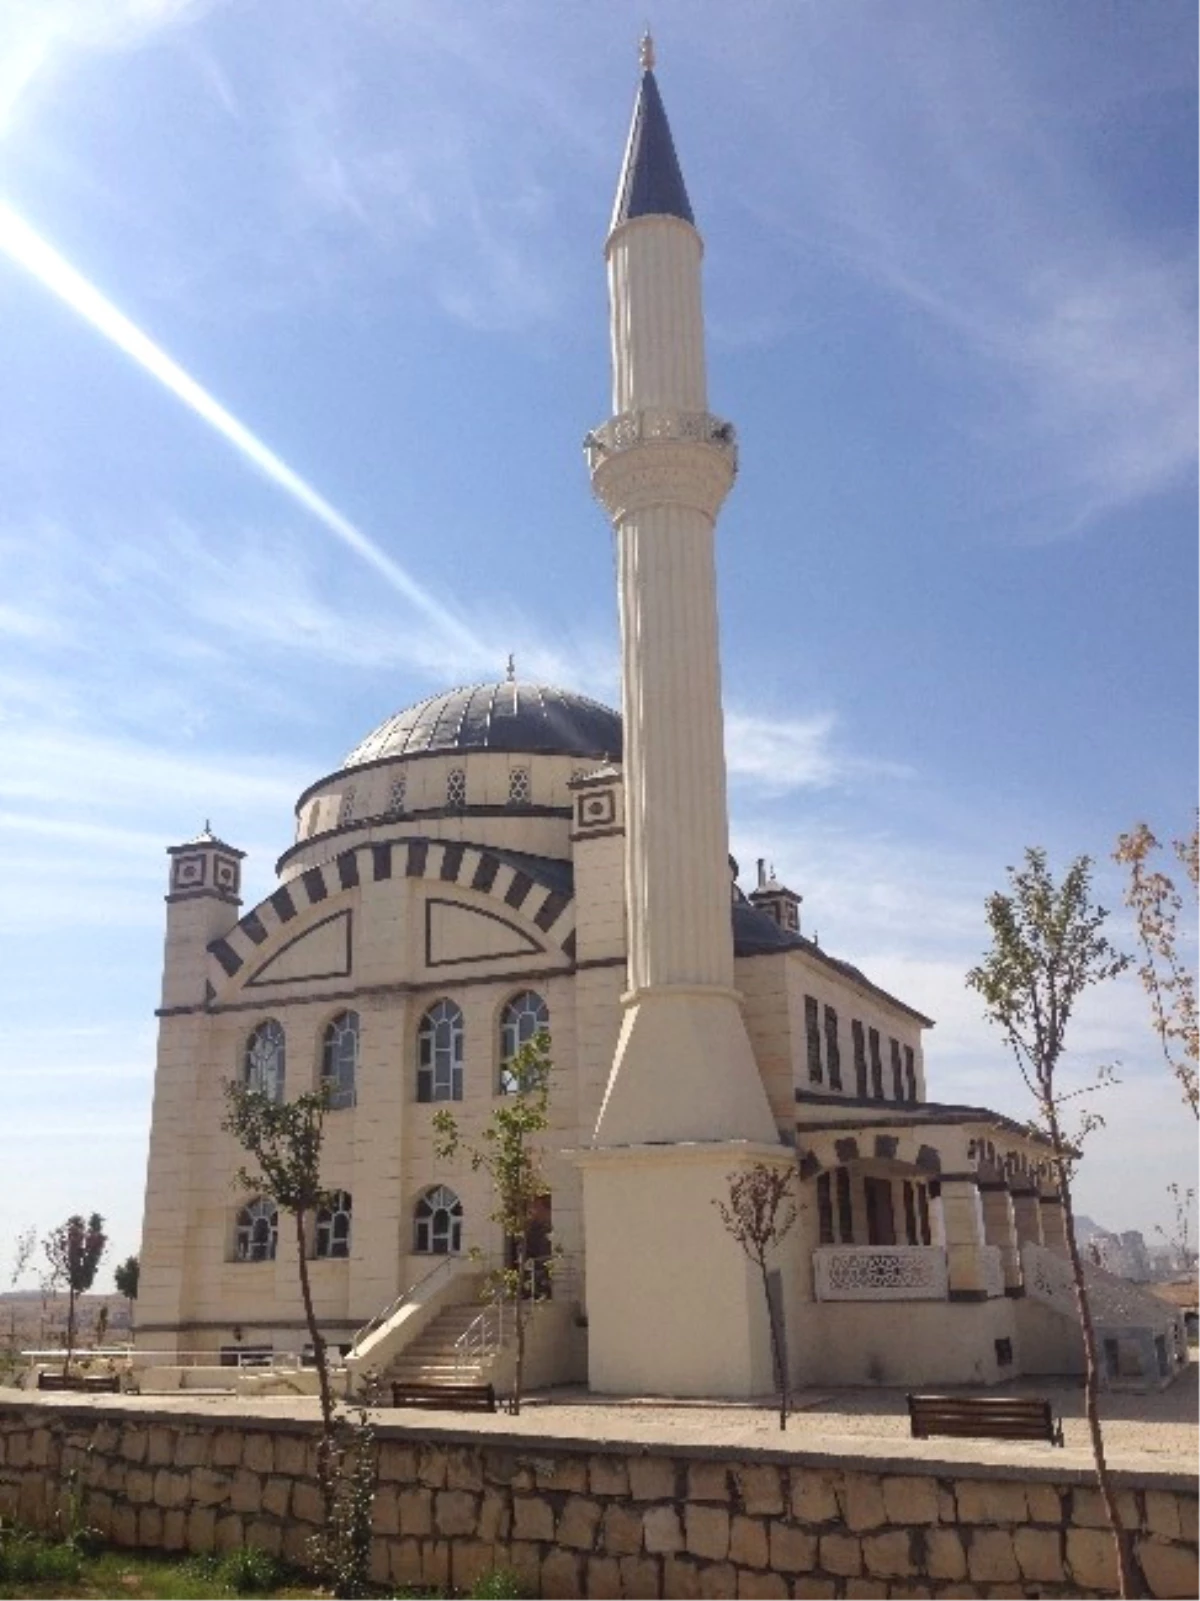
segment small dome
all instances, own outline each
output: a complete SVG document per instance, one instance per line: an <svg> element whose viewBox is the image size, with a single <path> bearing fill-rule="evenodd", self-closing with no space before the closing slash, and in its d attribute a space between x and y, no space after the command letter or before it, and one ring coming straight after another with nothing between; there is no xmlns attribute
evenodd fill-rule
<svg viewBox="0 0 1200 1601"><path fill-rule="evenodd" d="M571 755L596 759L622 757L622 727L620 714L588 698L550 686L509 681L457 688L432 697L390 717L364 739L344 760L346 769L390 758L464 750Z"/></svg>

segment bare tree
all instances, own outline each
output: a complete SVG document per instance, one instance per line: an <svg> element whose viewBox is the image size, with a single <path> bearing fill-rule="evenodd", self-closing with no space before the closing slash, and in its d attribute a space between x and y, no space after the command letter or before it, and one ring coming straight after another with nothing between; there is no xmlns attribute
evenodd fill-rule
<svg viewBox="0 0 1200 1601"><path fill-rule="evenodd" d="M1182 1190L1178 1183L1171 1183L1167 1188L1167 1193L1171 1196L1174 1215L1173 1225L1169 1230L1161 1225L1156 1225L1156 1232L1160 1234L1173 1257L1172 1270L1192 1271L1196 1267L1197 1254L1191 1244L1191 1224L1196 1192L1192 1186Z"/></svg>
<svg viewBox="0 0 1200 1601"><path fill-rule="evenodd" d="M780 1428L785 1431L790 1401L783 1332L780 1326L780 1309L771 1293L769 1256L774 1253L796 1221L797 1207L792 1187L793 1170L759 1162L727 1176L729 1202L715 1200L724 1227L759 1270L769 1326L774 1375L780 1398Z"/></svg>
<svg viewBox="0 0 1200 1601"><path fill-rule="evenodd" d="M543 1029L505 1064L506 1080L511 1087L494 1110L478 1146L463 1141L455 1117L443 1107L434 1117L433 1124L438 1140L434 1148L439 1159L451 1159L462 1148L475 1171L483 1169L491 1180L496 1204L489 1217L501 1228L505 1264L487 1274L487 1294L498 1304L512 1303L516 1340L512 1411L519 1414L523 1391L528 1297L537 1295L540 1275L551 1273L554 1262L549 1258L530 1259L531 1233L550 1193L538 1139L549 1128L550 1036Z"/></svg>
<svg viewBox="0 0 1200 1601"><path fill-rule="evenodd" d="M1184 896L1171 877L1152 865L1152 857L1162 846L1144 821L1119 838L1114 860L1130 869L1124 897L1135 918L1143 958L1138 972L1151 1003L1154 1026L1167 1065L1178 1081L1186 1104L1200 1121L1200 1030L1198 1026L1195 975L1190 963L1180 956L1181 922L1184 912ZM1189 837L1172 841L1172 850L1184 868L1191 890L1191 922L1195 922L1197 892L1200 887L1200 830L1195 828Z"/></svg>
<svg viewBox="0 0 1200 1601"><path fill-rule="evenodd" d="M1083 1341L1085 1365L1085 1407L1100 1492L1115 1542L1121 1596L1137 1594L1132 1540L1122 1526L1106 1460L1098 1412L1099 1378L1095 1335L1073 1215L1071 1183L1081 1138L1103 1121L1095 1113L1084 1113L1072 1138L1063 1128L1063 1103L1082 1092L1063 1092L1059 1078L1069 1022L1082 992L1121 973L1132 959L1116 952L1100 931L1109 914L1091 901L1091 860L1083 855L1070 865L1060 885L1055 886L1043 849L1027 849L1023 869L1009 869L1010 893L990 895L985 908L993 943L982 962L967 975L967 983L983 997L987 1017L1002 1030L1036 1106L1036 1123L1049 1138L1052 1164L1060 1194Z"/></svg>
<svg viewBox="0 0 1200 1601"><path fill-rule="evenodd" d="M94 1212L86 1221L81 1215L73 1215L44 1238L43 1247L54 1282L65 1282L68 1292L68 1312L63 1369L64 1376L68 1373L75 1340L78 1296L90 1290L107 1243L103 1229L104 1219Z"/></svg>

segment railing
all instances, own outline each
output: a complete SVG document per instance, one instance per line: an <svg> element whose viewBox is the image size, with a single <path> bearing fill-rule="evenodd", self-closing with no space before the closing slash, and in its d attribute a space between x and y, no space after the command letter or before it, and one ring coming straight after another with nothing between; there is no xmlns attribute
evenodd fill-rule
<svg viewBox="0 0 1200 1601"><path fill-rule="evenodd" d="M503 1295L485 1306L455 1342L455 1366L458 1371L480 1368L504 1347L515 1327L515 1308L512 1298ZM526 1265L530 1288L530 1304L550 1299L570 1300L578 1295L578 1275L574 1263L530 1261ZM496 1264L492 1263L488 1271L496 1272ZM544 1281L539 1278L543 1273L548 1275Z"/></svg>
<svg viewBox="0 0 1200 1601"><path fill-rule="evenodd" d="M989 1298L1003 1297L1005 1291L1005 1282L1002 1255L999 1247L985 1246L980 1250L983 1284Z"/></svg>
<svg viewBox="0 0 1200 1601"><path fill-rule="evenodd" d="M440 1274L449 1272L454 1264L460 1263L463 1259L460 1255L447 1254L440 1257L433 1267L410 1285L388 1305L374 1316L355 1333L347 1355L353 1358L358 1355L361 1344L373 1333L391 1320L418 1291L426 1287Z"/></svg>
<svg viewBox="0 0 1200 1601"><path fill-rule="evenodd" d="M940 1247L912 1246L836 1246L819 1248L813 1254L816 1299L823 1301L872 1300L945 1300L949 1296L946 1254Z"/></svg>
<svg viewBox="0 0 1200 1601"><path fill-rule="evenodd" d="M737 457L736 433L732 424L711 414L656 408L620 413L588 433L583 441L589 470L593 471L608 457L645 441L692 441L722 450L736 469Z"/></svg>
<svg viewBox="0 0 1200 1601"><path fill-rule="evenodd" d="M1073 1275L1070 1263L1066 1258L1031 1241L1022 1243L1021 1254L1025 1290L1027 1295L1071 1316L1076 1312L1076 1299Z"/></svg>

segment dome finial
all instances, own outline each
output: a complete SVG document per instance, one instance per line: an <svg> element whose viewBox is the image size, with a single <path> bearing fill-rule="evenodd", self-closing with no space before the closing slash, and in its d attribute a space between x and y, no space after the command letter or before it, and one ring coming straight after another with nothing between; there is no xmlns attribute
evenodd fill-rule
<svg viewBox="0 0 1200 1601"><path fill-rule="evenodd" d="M515 682L516 676L515 661L515 657L514 653L509 653L507 661L506 672L506 681L510 683Z"/></svg>
<svg viewBox="0 0 1200 1601"><path fill-rule="evenodd" d="M639 54L641 68L645 71L653 71L655 64L655 51L653 39L648 27L640 39Z"/></svg>

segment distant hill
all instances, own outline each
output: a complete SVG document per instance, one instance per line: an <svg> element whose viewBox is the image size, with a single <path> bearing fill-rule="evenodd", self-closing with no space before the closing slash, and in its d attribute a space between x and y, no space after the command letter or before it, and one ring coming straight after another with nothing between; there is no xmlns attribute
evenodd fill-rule
<svg viewBox="0 0 1200 1601"><path fill-rule="evenodd" d="M52 1348L61 1345L66 1326L67 1298L65 1293L44 1297L38 1290L0 1292L0 1349ZM79 1297L77 1304L77 1338L84 1344L92 1344L101 1307L108 1307L108 1335L123 1341L130 1333L129 1305L125 1298L116 1294L89 1294Z"/></svg>

